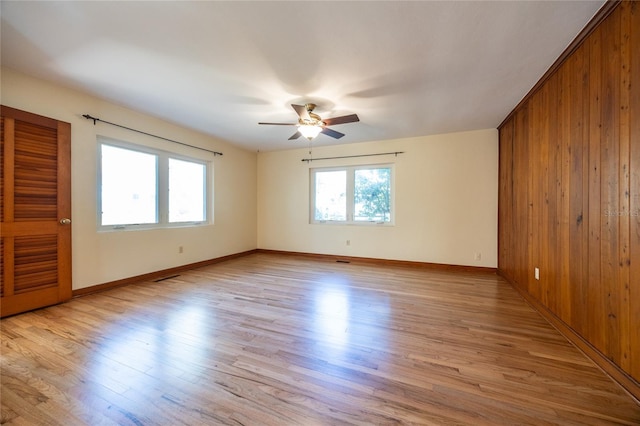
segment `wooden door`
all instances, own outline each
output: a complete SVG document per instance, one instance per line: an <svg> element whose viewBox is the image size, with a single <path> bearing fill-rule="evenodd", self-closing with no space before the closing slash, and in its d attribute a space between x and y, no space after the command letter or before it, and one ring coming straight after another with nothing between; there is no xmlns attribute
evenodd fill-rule
<svg viewBox="0 0 640 426"><path fill-rule="evenodd" d="M72 294L71 279L71 233L70 142L70 124L7 107L2 106L0 124L0 196L0 293L1 297L0 316L6 316L58 303L70 299Z"/></svg>

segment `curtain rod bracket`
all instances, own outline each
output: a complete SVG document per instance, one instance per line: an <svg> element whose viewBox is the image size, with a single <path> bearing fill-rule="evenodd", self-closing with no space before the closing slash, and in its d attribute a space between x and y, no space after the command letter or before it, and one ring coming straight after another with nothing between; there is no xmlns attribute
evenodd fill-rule
<svg viewBox="0 0 640 426"><path fill-rule="evenodd" d="M212 153L216 156L222 156L223 153L192 145L181 142L160 136L139 130L128 127L118 124L100 119L101 118L94 117L88 114L83 114L82 117L89 120L93 120L94 126L99 121L110 125L128 130L167 141L192 148Z"/></svg>
<svg viewBox="0 0 640 426"><path fill-rule="evenodd" d="M91 116L88 114L84 114L83 117L90 120L93 120L94 127L96 124L96 122L100 119Z"/></svg>

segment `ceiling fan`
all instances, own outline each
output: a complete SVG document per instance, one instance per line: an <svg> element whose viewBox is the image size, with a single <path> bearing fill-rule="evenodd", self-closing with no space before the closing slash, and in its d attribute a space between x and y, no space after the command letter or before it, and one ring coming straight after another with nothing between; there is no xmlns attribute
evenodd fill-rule
<svg viewBox="0 0 640 426"><path fill-rule="evenodd" d="M314 138L320 133L338 139L346 135L328 128L327 126L355 122L359 121L358 115L354 114L326 119L322 119L319 115L312 113L316 106L314 103L308 103L304 105L297 105L293 104L290 106L295 110L299 117L297 123L279 123L259 122L258 125L287 125L298 126L298 131L291 136L288 140L293 140L298 139L301 135L310 140Z"/></svg>

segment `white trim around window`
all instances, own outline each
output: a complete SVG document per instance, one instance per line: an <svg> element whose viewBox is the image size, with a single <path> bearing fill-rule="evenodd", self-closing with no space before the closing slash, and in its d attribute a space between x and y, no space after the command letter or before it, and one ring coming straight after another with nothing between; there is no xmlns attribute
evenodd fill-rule
<svg viewBox="0 0 640 426"><path fill-rule="evenodd" d="M394 225L395 192L394 187L394 173L395 169L393 164L377 164L340 167L310 168L310 207L309 216L311 224L336 224L390 226Z"/></svg>
<svg viewBox="0 0 640 426"><path fill-rule="evenodd" d="M187 156L99 136L98 140L97 159L97 226L99 231L132 230L208 225L213 223L213 168L211 160Z"/></svg>

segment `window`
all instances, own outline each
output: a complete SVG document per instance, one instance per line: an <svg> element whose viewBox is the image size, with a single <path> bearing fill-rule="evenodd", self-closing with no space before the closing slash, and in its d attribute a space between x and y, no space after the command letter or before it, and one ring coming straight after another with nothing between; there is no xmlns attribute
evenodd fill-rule
<svg viewBox="0 0 640 426"><path fill-rule="evenodd" d="M392 184L393 169L391 165L379 165L375 166L358 166L338 168L311 169L311 215L311 223L348 223L352 224L361 223L391 224L393 203Z"/></svg>
<svg viewBox="0 0 640 426"><path fill-rule="evenodd" d="M157 159L155 155L144 153L107 145L102 145L101 149L102 171L101 188L102 210L101 225L140 224L157 223Z"/></svg>
<svg viewBox="0 0 640 426"><path fill-rule="evenodd" d="M210 163L203 160L184 157L158 150L111 141L100 141L99 146L99 194L98 198L99 228L104 229L142 228L203 224L209 221L207 205L207 176L209 175Z"/></svg>
<svg viewBox="0 0 640 426"><path fill-rule="evenodd" d="M197 163L191 161L169 158L169 223L184 222L201 222L205 220L205 183L206 173L205 164Z"/></svg>
<svg viewBox="0 0 640 426"><path fill-rule="evenodd" d="M347 191L347 174L346 170L338 170L334 171L315 171L315 193L314 220L319 221L335 220L336 221L347 221L346 199Z"/></svg>

